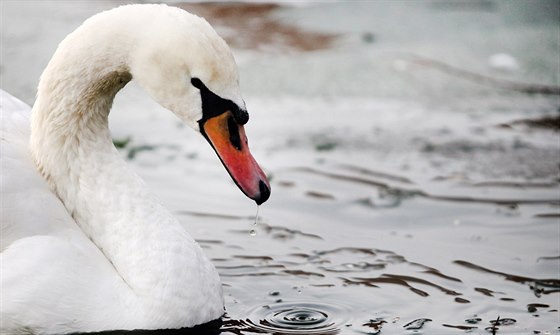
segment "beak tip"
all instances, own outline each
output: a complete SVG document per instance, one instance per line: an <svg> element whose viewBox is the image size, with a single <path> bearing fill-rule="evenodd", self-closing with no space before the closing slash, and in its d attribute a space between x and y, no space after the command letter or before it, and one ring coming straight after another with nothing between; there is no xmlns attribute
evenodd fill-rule
<svg viewBox="0 0 560 335"><path fill-rule="evenodd" d="M259 180L259 195L260 196L253 200L258 204L256 205L260 205L268 200L270 196L271 190L270 192L270 188L263 180Z"/></svg>

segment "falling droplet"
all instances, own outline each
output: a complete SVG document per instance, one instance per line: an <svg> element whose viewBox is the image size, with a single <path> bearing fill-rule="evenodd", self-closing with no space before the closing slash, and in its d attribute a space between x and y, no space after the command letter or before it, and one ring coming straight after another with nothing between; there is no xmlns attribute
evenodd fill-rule
<svg viewBox="0 0 560 335"><path fill-rule="evenodd" d="M257 209L256 211L254 225L256 226L258 224L259 216L259 211L260 207L261 206L257 205Z"/></svg>
<svg viewBox="0 0 560 335"><path fill-rule="evenodd" d="M258 204L257 206L257 211L256 209L255 219L253 223L252 222L252 227L249 232L250 236L255 236L257 235L257 231L256 229L258 224L259 218L259 210L260 206Z"/></svg>

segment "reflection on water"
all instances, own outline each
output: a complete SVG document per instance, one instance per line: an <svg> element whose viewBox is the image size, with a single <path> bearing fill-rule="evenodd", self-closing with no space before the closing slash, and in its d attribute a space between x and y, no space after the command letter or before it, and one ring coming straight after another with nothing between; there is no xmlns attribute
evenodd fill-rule
<svg viewBox="0 0 560 335"><path fill-rule="evenodd" d="M74 333L70 335L217 335L222 333L221 327L222 328L224 324L223 320L219 319L192 328L174 329L146 330L114 330L97 332L83 333Z"/></svg>
<svg viewBox="0 0 560 335"><path fill-rule="evenodd" d="M537 279L521 276L509 274L492 270L464 261L458 261L460 260L454 262L454 263L479 271L495 274L502 276L507 280L508 280L524 284L529 283L530 290L533 290L535 295L539 296L542 294L548 294L558 292L560 292L560 279L555 278L553 279ZM487 295L492 296L489 291L482 291L478 289L474 289Z"/></svg>
<svg viewBox="0 0 560 335"><path fill-rule="evenodd" d="M560 200L555 194L558 184L555 180L531 181L494 181L466 182L464 178L435 179L427 182L411 173L384 173L352 161L340 164L335 155L304 167L284 165L271 171L275 197L259 210L259 221L255 227L254 206L239 211L242 200L234 200L234 206L218 210L214 207L178 205L176 212L210 257L221 275L226 299L226 313L219 331L223 334L401 334L405 333L446 334L465 332L473 334L554 334L558 334L560 277L558 273L560 256L553 242L557 240L558 224L556 214Z"/></svg>
<svg viewBox="0 0 560 335"><path fill-rule="evenodd" d="M533 256L548 248L527 240L527 246L519 245L519 249L533 255L529 265L532 271L518 265L526 256L507 247L511 237L520 242L535 232L530 229L536 224L545 229L554 227L555 222L530 223L537 218L533 213L557 209L559 199L549 192L557 182L518 184L507 182L489 182L479 186L458 181L443 197L426 196L433 184L420 184L405 176L377 174L375 170L347 164L343 166L325 162L309 168L292 167L275 170L275 183L286 208L302 208L296 212L272 211L265 206L257 237L248 236L246 229L232 229L222 237L221 243L201 243L210 254L220 255L212 260L220 272L225 287L228 313L222 331L237 334L311 334L315 332L323 334L400 334L404 332L423 331L427 334L448 334L452 331L482 334L557 333L560 280L554 269L558 267L558 256ZM243 227L250 220L239 217L227 219L236 227ZM505 250L506 263L491 254L492 250ZM389 206L366 204L361 201L368 192L371 203L393 203ZM365 233L344 233L345 224ZM418 207L434 210L433 214L416 214ZM309 191L333 196L327 197L310 196ZM406 221L390 212L396 210L400 215L411 217ZM515 192L501 193L503 188L513 188ZM278 221L289 221L285 227ZM535 271L544 275L534 276Z"/></svg>

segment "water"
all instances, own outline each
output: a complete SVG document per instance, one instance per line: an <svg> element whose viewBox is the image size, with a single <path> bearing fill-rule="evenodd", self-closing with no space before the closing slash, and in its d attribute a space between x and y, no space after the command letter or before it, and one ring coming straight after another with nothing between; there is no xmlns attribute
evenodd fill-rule
<svg viewBox="0 0 560 335"><path fill-rule="evenodd" d="M298 302L284 303L280 302L256 308L255 310L249 312L246 319L241 324L254 332L297 334L335 334L339 333L345 322L345 315L348 315L349 311L332 304Z"/></svg>
<svg viewBox="0 0 560 335"><path fill-rule="evenodd" d="M492 1L460 2L392 2L307 2L265 11L256 16L336 36L332 46L312 51L299 51L298 42L279 34L257 46L239 39L234 49L251 118L246 128L253 153L271 178L272 198L255 211L253 203L242 196L204 140L156 105L133 83L117 97L110 124L115 139L131 139L119 150L198 241L217 268L223 281L227 314L220 323L193 333L259 334L560 334L560 137L557 126L560 101L557 95L529 94L497 86L493 82L470 80L437 62L500 79L542 85L560 86L560 33L555 2L533 2L530 11L524 2ZM32 102L38 76L59 39L87 16L119 2L72 3L71 2L3 2L2 57L2 88ZM493 55L508 54L518 66L495 66ZM218 28L224 35L246 36L237 30Z"/></svg>
<svg viewBox="0 0 560 335"><path fill-rule="evenodd" d="M252 228L250 229L249 234L252 236L256 236L257 232L257 227L259 220L259 211L260 207L261 206L257 205L257 209L256 211L254 223L252 224Z"/></svg>

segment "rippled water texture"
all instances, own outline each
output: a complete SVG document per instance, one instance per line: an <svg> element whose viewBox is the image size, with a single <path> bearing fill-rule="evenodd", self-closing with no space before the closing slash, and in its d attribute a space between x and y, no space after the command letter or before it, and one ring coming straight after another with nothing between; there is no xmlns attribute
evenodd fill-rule
<svg viewBox="0 0 560 335"><path fill-rule="evenodd" d="M222 275L227 313L223 320L193 333L260 334L560 334L560 139L559 130L560 40L558 1L484 1L297 2L286 5L180 5L205 15L233 45L251 118L246 128L252 151L271 178L271 200L260 207L258 223L254 226L256 207L238 191L205 141L148 99L138 87L131 83L117 99L110 119L113 135L123 155L197 239ZM2 1L2 88L32 103L38 76L60 39L87 16L122 2Z"/></svg>

